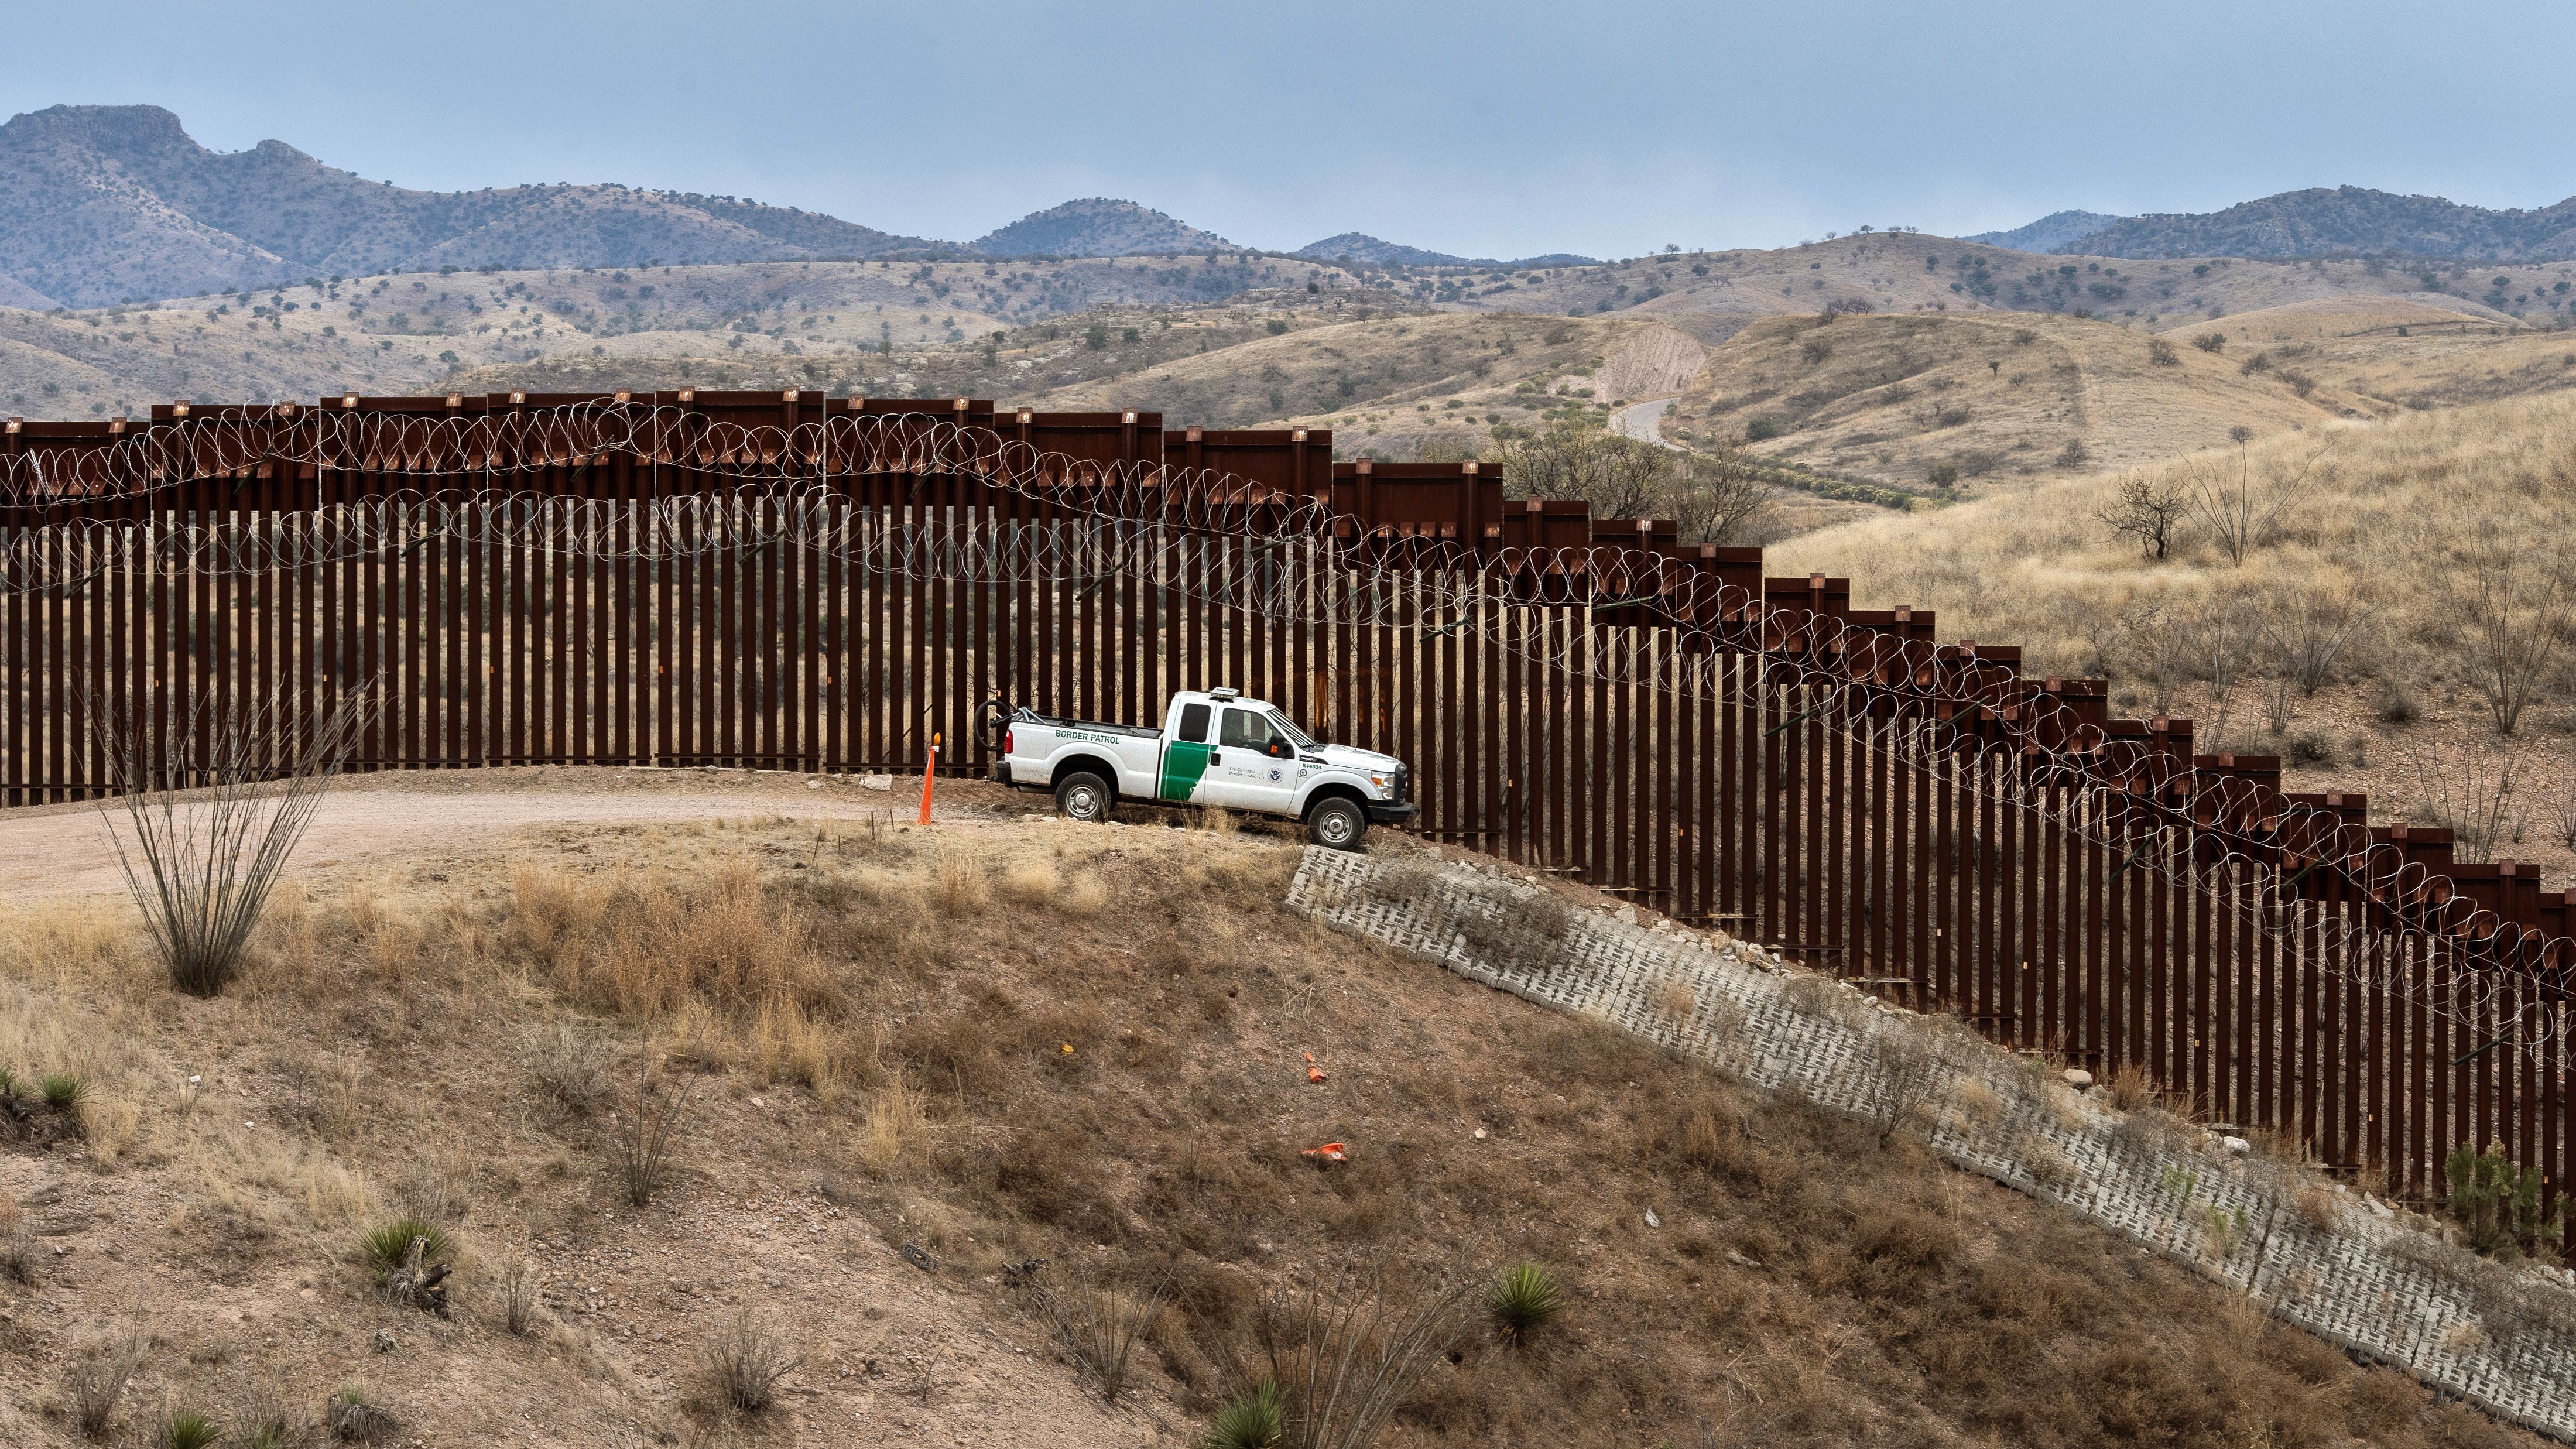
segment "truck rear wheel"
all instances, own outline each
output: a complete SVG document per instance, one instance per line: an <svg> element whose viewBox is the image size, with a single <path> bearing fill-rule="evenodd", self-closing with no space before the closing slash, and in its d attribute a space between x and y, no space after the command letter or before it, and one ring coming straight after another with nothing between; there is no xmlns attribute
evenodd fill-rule
<svg viewBox="0 0 2576 1449"><path fill-rule="evenodd" d="M1068 774L1058 783L1055 794L1060 816L1083 823L1104 823L1110 819L1115 796L1111 786L1097 774L1085 771Z"/></svg>
<svg viewBox="0 0 2576 1449"><path fill-rule="evenodd" d="M1360 804L1339 796L1321 802L1308 812L1307 825L1310 840L1319 845L1342 850L1357 850L1367 827L1366 815Z"/></svg>

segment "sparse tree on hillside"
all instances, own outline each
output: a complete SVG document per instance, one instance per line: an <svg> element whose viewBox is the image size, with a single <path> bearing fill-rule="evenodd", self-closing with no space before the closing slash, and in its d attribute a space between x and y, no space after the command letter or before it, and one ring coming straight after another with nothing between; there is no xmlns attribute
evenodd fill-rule
<svg viewBox="0 0 2576 1449"><path fill-rule="evenodd" d="M2198 335L2192 339L2192 345L2199 350L2213 354L2222 353L2227 340L2224 334L2215 332Z"/></svg>
<svg viewBox="0 0 2576 1449"><path fill-rule="evenodd" d="M2174 533L2187 508L2184 488L2169 478L2133 471L2121 478L2111 499L2101 507L2099 516L2115 533L2135 541L2149 560L2164 560L2168 555Z"/></svg>

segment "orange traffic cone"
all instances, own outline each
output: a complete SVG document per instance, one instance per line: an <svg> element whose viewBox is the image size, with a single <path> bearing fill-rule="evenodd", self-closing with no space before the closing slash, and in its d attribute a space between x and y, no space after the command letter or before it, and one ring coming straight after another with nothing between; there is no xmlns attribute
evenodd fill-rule
<svg viewBox="0 0 2576 1449"><path fill-rule="evenodd" d="M939 753L940 735L934 732L931 738L928 763L926 767L918 823L923 826L931 824L932 788Z"/></svg>

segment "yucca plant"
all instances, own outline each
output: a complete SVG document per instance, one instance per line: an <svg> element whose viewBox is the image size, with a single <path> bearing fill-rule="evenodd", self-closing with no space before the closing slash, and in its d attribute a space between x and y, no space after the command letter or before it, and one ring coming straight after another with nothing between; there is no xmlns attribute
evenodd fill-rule
<svg viewBox="0 0 2576 1449"><path fill-rule="evenodd" d="M208 1449L225 1439L225 1432L220 1423L203 1413L193 1410L179 1409L165 1412L158 1434L157 1449Z"/></svg>
<svg viewBox="0 0 2576 1449"><path fill-rule="evenodd" d="M71 1112L89 1097L89 1086L85 1078L73 1073L49 1073L39 1077L38 1088L40 1097L48 1108L57 1112Z"/></svg>
<svg viewBox="0 0 2576 1449"><path fill-rule="evenodd" d="M342 1442L367 1443L391 1433L397 1426L396 1417L374 1401L366 1385L356 1382L344 1383L325 1403L325 1423L332 1436Z"/></svg>
<svg viewBox="0 0 2576 1449"><path fill-rule="evenodd" d="M1525 1260L1509 1266L1494 1278L1484 1293L1484 1303L1504 1341L1517 1346L1526 1343L1531 1334L1559 1313L1562 1306L1561 1289L1553 1276L1537 1264Z"/></svg>
<svg viewBox="0 0 2576 1449"><path fill-rule="evenodd" d="M1241 1393L1219 1410L1200 1440L1200 1449L1272 1449L1281 1443L1285 1430L1285 1406L1280 1391L1274 1381L1264 1380Z"/></svg>
<svg viewBox="0 0 2576 1449"><path fill-rule="evenodd" d="M382 1283L393 1270L403 1265L414 1237L428 1239L423 1255L425 1263L448 1257L452 1249L452 1243L445 1231L436 1225L417 1217L403 1216L386 1222L368 1231L362 1239L362 1245L378 1282Z"/></svg>

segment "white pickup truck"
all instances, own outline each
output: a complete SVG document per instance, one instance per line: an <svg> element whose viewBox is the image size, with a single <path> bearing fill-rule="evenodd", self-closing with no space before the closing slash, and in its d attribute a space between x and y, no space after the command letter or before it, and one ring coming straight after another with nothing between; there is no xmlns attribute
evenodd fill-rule
<svg viewBox="0 0 2576 1449"><path fill-rule="evenodd" d="M1000 721L999 756L988 777L1006 787L1052 790L1061 814L1076 821L1105 822L1120 802L1207 806L1302 820L1317 844L1355 850L1370 823L1399 824L1419 808L1407 800L1409 771L1392 756L1317 741L1271 705L1225 688L1174 693L1161 730L1042 716L1024 707Z"/></svg>

